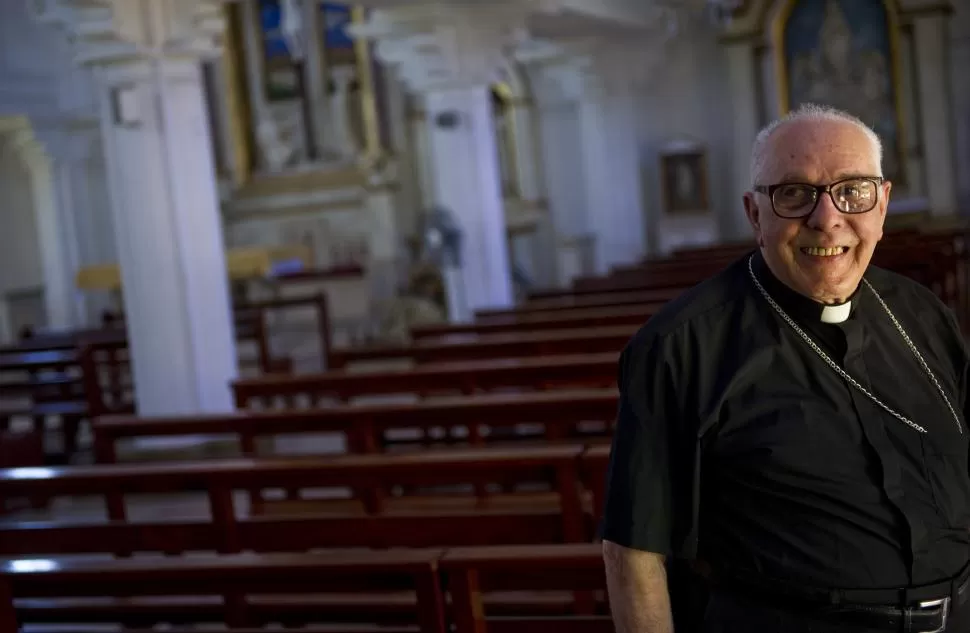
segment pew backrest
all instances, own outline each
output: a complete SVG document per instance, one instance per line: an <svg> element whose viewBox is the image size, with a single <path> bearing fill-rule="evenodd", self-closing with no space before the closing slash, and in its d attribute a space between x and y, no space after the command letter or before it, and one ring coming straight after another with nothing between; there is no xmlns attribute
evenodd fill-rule
<svg viewBox="0 0 970 633"><path fill-rule="evenodd" d="M615 384L617 355L609 352L598 354L456 362L430 363L397 370L348 372L342 371L286 376L271 376L233 381L233 390L237 407L244 409L256 407L272 408L277 404L293 409L298 401L309 407L320 406L323 399L334 398L342 401L361 396L396 394L424 394L450 392L458 392L469 395L479 391L489 391L504 387L520 387L524 389L542 389L565 383L571 386L597 386L608 387Z"/></svg>
<svg viewBox="0 0 970 633"><path fill-rule="evenodd" d="M546 439L561 439L574 435L576 426L584 422L603 422L602 433L608 432L616 411L617 394L615 388L513 393L496 393L463 397L426 400L414 403L385 403L344 405L313 409L258 411L194 416L156 417L107 416L94 421L93 426L96 456L100 464L117 462L115 443L121 438L142 437L162 437L227 434L239 437L241 451L248 456L256 456L255 437L307 433L339 433L346 437L351 451L365 453L380 451L385 431L396 429L468 428L467 442L474 445L485 443L487 430L525 424L537 424Z"/></svg>

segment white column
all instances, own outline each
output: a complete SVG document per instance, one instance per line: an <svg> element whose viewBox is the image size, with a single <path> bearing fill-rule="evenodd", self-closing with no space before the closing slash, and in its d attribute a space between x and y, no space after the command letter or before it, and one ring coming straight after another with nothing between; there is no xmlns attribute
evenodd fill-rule
<svg viewBox="0 0 970 633"><path fill-rule="evenodd" d="M468 314L480 309L509 307L513 302L507 237L490 91L486 84L429 91L426 95L430 151L433 167L434 203L454 213L463 235L461 278ZM438 118L455 116L454 127L443 126Z"/></svg>
<svg viewBox="0 0 970 633"><path fill-rule="evenodd" d="M63 225L55 183L52 160L39 146L31 152L36 152L32 186L44 277L44 295L48 327L53 330L69 330L77 324L77 316L72 274L76 269L74 258L77 251L69 246L69 236L62 231L68 227Z"/></svg>
<svg viewBox="0 0 970 633"><path fill-rule="evenodd" d="M83 201L76 199L74 185L79 164L71 158L60 158L54 162L56 172L57 214L56 218L62 251L61 257L65 280L63 301L72 327L86 326L88 314L84 293L75 287L74 276L83 264L81 244L81 225L83 214Z"/></svg>
<svg viewBox="0 0 970 633"><path fill-rule="evenodd" d="M745 41L726 44L729 66L730 84L732 145L733 151L731 179L731 187L727 189L730 203L725 207L730 210L727 217L721 219L721 233L728 239L738 239L750 236L750 228L744 212L743 199L745 192L751 188L750 159L752 145L759 131L757 99L757 70L752 42Z"/></svg>
<svg viewBox="0 0 970 633"><path fill-rule="evenodd" d="M73 274L76 269L76 263L73 259L77 247L68 243L68 238L73 236L65 232L59 207L64 201L59 199L59 183L55 176L55 165L48 151L35 137L29 121L24 118L16 118L7 126L14 126L9 130L0 129L0 137L6 132L8 150L18 155L30 175L29 184L35 217L43 278L45 307L48 330L66 330L74 327L78 319L73 288Z"/></svg>
<svg viewBox="0 0 970 633"><path fill-rule="evenodd" d="M374 13L367 24L354 27L354 36L378 40L377 56L396 71L409 90L424 96L434 204L448 210L454 217L463 235L462 264L457 279L445 280L455 291L451 295L451 319L460 320L482 308L510 306L514 302L498 153L489 87L498 79L509 37L524 20L530 9L528 3L506 2L486 4L413 5Z"/></svg>
<svg viewBox="0 0 970 633"><path fill-rule="evenodd" d="M579 99L582 94L580 70L565 60L561 59L549 63L532 65L530 75L538 112L538 135L543 167L542 172L547 199L548 217L541 230L544 239L549 239L555 252L554 267L555 277L550 281L550 285L568 286L576 277L593 272L582 249L592 241L586 238L588 231L586 216L586 181L584 177L581 127L579 115Z"/></svg>
<svg viewBox="0 0 970 633"><path fill-rule="evenodd" d="M433 197L432 168L429 143L429 129L430 123L427 118L424 100L419 96L415 96L414 103L421 110L409 113L409 122L413 143L413 159L417 175L415 179L418 184L418 194L416 198L419 206L418 213L424 213L430 208Z"/></svg>
<svg viewBox="0 0 970 633"><path fill-rule="evenodd" d="M303 19L306 30L306 56L304 70L306 82L306 97L311 105L310 110L312 119L313 137L318 157L323 157L326 152L326 130L328 115L327 90L323 48L324 36L321 27L322 14L320 2L313 0L302 2Z"/></svg>
<svg viewBox="0 0 970 633"><path fill-rule="evenodd" d="M263 48L259 13L258 0L245 0L240 2L242 25L243 45L241 49L246 72L246 85L251 112L251 120L249 124L255 126L263 119L271 116L269 112L265 97L261 57ZM260 154L259 161L263 160Z"/></svg>
<svg viewBox="0 0 970 633"><path fill-rule="evenodd" d="M931 212L935 215L949 215L957 212L957 193L955 163L955 146L952 133L953 127L950 96L949 48L950 42L947 17L943 11L918 13L913 17L917 65L918 97L924 143L924 170Z"/></svg>
<svg viewBox="0 0 970 633"><path fill-rule="evenodd" d="M114 223L122 272L124 300L138 408L142 415L233 410L229 382L236 377L237 366L219 205L199 67L194 59L159 59L101 67L99 77L102 84L102 129L108 166ZM119 101L123 117L130 117L130 124L115 120Z"/></svg>
<svg viewBox="0 0 970 633"><path fill-rule="evenodd" d="M358 145L351 125L349 96L352 82L356 79L356 68L348 65L337 65L330 68L330 76L334 86L334 92L330 95L329 108L332 122L331 131L333 138L332 145L343 159L354 159L358 153Z"/></svg>
<svg viewBox="0 0 970 633"><path fill-rule="evenodd" d="M101 146L99 120L86 120L75 121L65 133L64 147L59 156L59 176L62 205L61 212L65 223L71 227L77 247L74 266L81 267L116 261L115 237L109 199L107 195L107 178ZM100 324L101 313L111 307L111 294L103 291L87 291L77 290L75 300L82 318L79 323L94 327Z"/></svg>
<svg viewBox="0 0 970 633"><path fill-rule="evenodd" d="M406 272L402 267L405 262L402 250L402 238L393 188L386 182L388 178L375 179L368 187L367 203L370 220L369 262L368 267L372 290L372 301L383 302L396 296L398 283L403 280Z"/></svg>
<svg viewBox="0 0 970 633"><path fill-rule="evenodd" d="M583 150L583 164L586 186L587 226L596 236L594 259L596 274L605 274L614 266L635 263L644 256L646 247L646 232L639 172L639 142L634 117L634 101L629 85L631 78L617 74L619 59L613 55L604 55L602 59L585 63L590 66L584 69L583 96L579 111Z"/></svg>
<svg viewBox="0 0 970 633"><path fill-rule="evenodd" d="M610 214L605 217L598 215L594 216L602 225L601 249L597 254L608 267L637 263L646 255L646 219L643 201L639 134L636 119L636 104L629 80L620 79L606 113L612 148L605 157L612 183Z"/></svg>
<svg viewBox="0 0 970 633"><path fill-rule="evenodd" d="M545 192L538 152L537 114L534 99L527 99L525 94L519 94L513 100L507 110L508 123L514 131L515 180L518 186L518 197L526 207L536 207L544 202ZM512 243L514 261L527 268L527 273L535 287L548 287L554 285L557 273L554 225L547 209L537 221L534 230L514 237Z"/></svg>
<svg viewBox="0 0 970 633"><path fill-rule="evenodd" d="M138 412L143 415L167 415L232 411L231 383L238 371L217 187L200 60L218 55L216 39L224 27L218 2L171 3L166 0L145 0L136 4L120 0L92 9L86 0L79 0L74 8L65 7L62 22L74 38L77 61L94 66L97 79L101 129L117 248L121 272L129 347Z"/></svg>
<svg viewBox="0 0 970 633"><path fill-rule="evenodd" d="M508 109L508 116L515 132L515 144L513 149L515 153L516 178L519 188L519 193L522 200L530 202L536 202L543 198L544 192L538 155L534 102L517 97Z"/></svg>

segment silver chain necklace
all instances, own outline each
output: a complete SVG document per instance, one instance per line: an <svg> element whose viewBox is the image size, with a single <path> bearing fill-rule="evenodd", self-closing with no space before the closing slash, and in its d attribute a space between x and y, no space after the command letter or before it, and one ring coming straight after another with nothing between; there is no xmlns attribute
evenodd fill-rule
<svg viewBox="0 0 970 633"><path fill-rule="evenodd" d="M837 373L846 381L868 397L881 408L918 432L926 434L926 429L889 407L849 375L822 350L795 322L774 300L762 285L753 271L752 262L754 255L748 259L748 270L753 281L765 299L808 345ZM939 382L906 332L882 298L864 277L863 282L877 299L916 358L939 392L951 413L962 436L963 433L962 422L951 404Z"/></svg>

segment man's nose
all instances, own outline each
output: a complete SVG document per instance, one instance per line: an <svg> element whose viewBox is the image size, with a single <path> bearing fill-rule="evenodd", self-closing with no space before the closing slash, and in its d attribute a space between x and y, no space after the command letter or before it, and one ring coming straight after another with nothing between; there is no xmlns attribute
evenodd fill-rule
<svg viewBox="0 0 970 633"><path fill-rule="evenodd" d="M844 221L844 215L835 205L832 197L827 193L823 193L820 198L816 207L812 214L807 219L807 225L811 228L822 231L826 231L841 226Z"/></svg>

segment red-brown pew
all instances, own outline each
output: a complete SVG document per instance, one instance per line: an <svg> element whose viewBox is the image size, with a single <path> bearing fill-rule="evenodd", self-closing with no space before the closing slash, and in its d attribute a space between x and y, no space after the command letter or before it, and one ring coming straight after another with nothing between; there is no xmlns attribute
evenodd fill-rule
<svg viewBox="0 0 970 633"><path fill-rule="evenodd" d="M412 394L425 395L457 392L466 395L505 388L532 389L537 390L561 387L610 387L616 382L617 353L607 352L598 354L556 356L457 362L430 363L407 368L355 372L333 371L317 374L291 375L276 375L234 381L233 388L236 405L242 409L283 407L287 408L323 406L333 404L329 400L346 401L354 397L396 394Z"/></svg>

